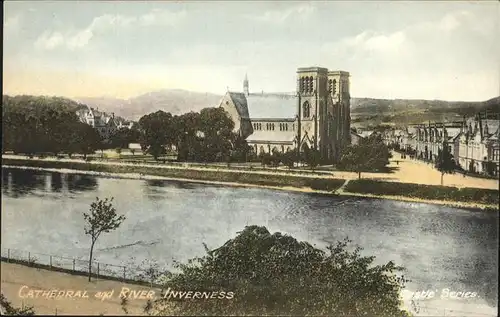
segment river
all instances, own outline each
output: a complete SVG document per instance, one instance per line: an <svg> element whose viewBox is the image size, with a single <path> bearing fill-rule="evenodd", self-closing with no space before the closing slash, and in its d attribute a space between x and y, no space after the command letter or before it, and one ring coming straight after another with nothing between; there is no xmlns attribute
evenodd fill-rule
<svg viewBox="0 0 500 317"><path fill-rule="evenodd" d="M309 242L321 248L347 237L363 248L362 255L375 255L377 265L391 260L407 268L405 276L411 280L403 294L408 305L408 299L416 290L433 290L440 294L442 290L476 292L479 297L472 300L438 298L419 302L420 315L444 315L493 316L497 314L496 304L498 296L498 212L486 212L419 203L412 203L378 199L348 198L253 188L231 187L169 181L107 178L88 175L2 168L2 254L6 248L73 257L86 258L89 246L89 237L84 234L82 214L96 197L114 197L114 204L119 213L125 214L126 220L119 229L99 238L96 247L96 257L100 262L120 265L140 262L149 257L170 268L173 260L184 261L192 257L204 255L203 242L210 248L215 248L232 238L247 225L264 225L272 233L278 231Z"/></svg>

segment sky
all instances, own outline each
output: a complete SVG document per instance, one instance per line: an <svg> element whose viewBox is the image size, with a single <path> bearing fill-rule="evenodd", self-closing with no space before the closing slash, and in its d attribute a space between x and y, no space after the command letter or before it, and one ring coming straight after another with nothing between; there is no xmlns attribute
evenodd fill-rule
<svg viewBox="0 0 500 317"><path fill-rule="evenodd" d="M289 1L207 1L177 2L143 1L139 2L71 1L4 1L3 94L56 95L70 97L105 97L126 98L161 89L181 89L222 94L228 90L241 91L243 78L248 74L250 92L290 92L296 90L296 70L300 67L318 66L351 72L351 96L356 97L482 101L500 95L500 1L415 2L311 1L307 2Z"/></svg>

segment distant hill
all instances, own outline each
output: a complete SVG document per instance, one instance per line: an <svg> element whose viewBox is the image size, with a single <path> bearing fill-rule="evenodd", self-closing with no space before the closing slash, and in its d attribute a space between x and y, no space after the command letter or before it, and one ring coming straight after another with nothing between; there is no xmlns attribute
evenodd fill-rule
<svg viewBox="0 0 500 317"><path fill-rule="evenodd" d="M202 93L176 89L171 90L162 90L152 92L128 99L99 98L83 97L74 99L78 101L107 112L113 112L119 115L130 119L137 120L144 115L153 112L160 110L174 114L180 114L191 111L199 111L204 108L217 106L222 96L208 93Z"/></svg>
<svg viewBox="0 0 500 317"><path fill-rule="evenodd" d="M481 102L471 102L428 100L394 99L356 98L352 97L351 102L351 115L353 124L358 126L375 125L383 123L398 124L418 123L430 121L460 121L464 115L471 116L478 112L487 112L489 118L496 118L500 110L500 97ZM115 113L115 117L122 117L133 120L137 120L145 114L160 110L174 114L180 114L192 111L198 111L204 108L217 106L222 96L209 93L202 93L176 89L167 89L152 92L128 99L81 97L72 99L56 97L43 97L47 98L57 98L58 102L70 105L76 109L83 107L87 105L109 113ZM12 98L28 98L25 96L17 96Z"/></svg>
<svg viewBox="0 0 500 317"><path fill-rule="evenodd" d="M385 123L399 125L403 125L411 123L419 123L431 121L461 121L464 116L472 116L481 111L483 116L487 114L489 119L497 119L500 112L500 96L486 101L478 102L445 101L437 100L415 100L397 99L393 100L385 99L361 98L351 98L351 114L353 125L358 126L377 125Z"/></svg>
<svg viewBox="0 0 500 317"><path fill-rule="evenodd" d="M500 96L486 101L476 102L449 101L433 100L424 100L396 99L392 100L386 99L360 98L351 98L351 113L363 113L367 112L374 113L387 113L402 112L425 111L446 112L447 110L456 111L466 114L470 112L470 111L475 112L483 109L489 106L491 111L498 111L494 106L500 104Z"/></svg>
<svg viewBox="0 0 500 317"><path fill-rule="evenodd" d="M2 95L2 105L23 106L31 106L36 104L45 105L51 105L64 108L75 111L86 108L86 105L65 97L47 96L20 95L15 96Z"/></svg>
<svg viewBox="0 0 500 317"><path fill-rule="evenodd" d="M27 107L40 106L57 107L65 109L76 112L82 110L89 108L87 104L64 97L54 96L44 96L22 95L12 96L6 95L2 95L2 106L7 105L17 107ZM114 117L117 122L122 121L122 122L127 121L122 117L118 115Z"/></svg>

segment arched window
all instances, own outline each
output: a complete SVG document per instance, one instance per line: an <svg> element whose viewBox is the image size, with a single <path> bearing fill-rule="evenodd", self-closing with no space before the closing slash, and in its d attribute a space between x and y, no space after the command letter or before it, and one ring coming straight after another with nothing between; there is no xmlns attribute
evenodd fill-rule
<svg viewBox="0 0 500 317"><path fill-rule="evenodd" d="M309 92L312 93L313 93L313 78L311 75L309 78Z"/></svg>
<svg viewBox="0 0 500 317"><path fill-rule="evenodd" d="M305 92L305 79L306 78L302 77L300 79L300 90L301 92Z"/></svg>
<svg viewBox="0 0 500 317"><path fill-rule="evenodd" d="M309 118L310 114L310 106L308 101L305 101L303 105L303 118Z"/></svg>
<svg viewBox="0 0 500 317"><path fill-rule="evenodd" d="M332 93L333 89L333 81L330 79L328 82L328 89L329 93Z"/></svg>
<svg viewBox="0 0 500 317"><path fill-rule="evenodd" d="M272 125L272 129L274 132L275 128L275 124L274 123L270 124Z"/></svg>

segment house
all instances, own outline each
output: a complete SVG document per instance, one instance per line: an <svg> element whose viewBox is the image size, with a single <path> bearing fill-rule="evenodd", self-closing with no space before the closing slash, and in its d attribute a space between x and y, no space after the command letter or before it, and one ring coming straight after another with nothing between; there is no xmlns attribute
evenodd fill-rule
<svg viewBox="0 0 500 317"><path fill-rule="evenodd" d="M118 128L113 112L110 116L104 112L100 112L97 107L96 109L89 107L78 111L76 113L80 121L89 125L96 129L103 139L108 139Z"/></svg>

